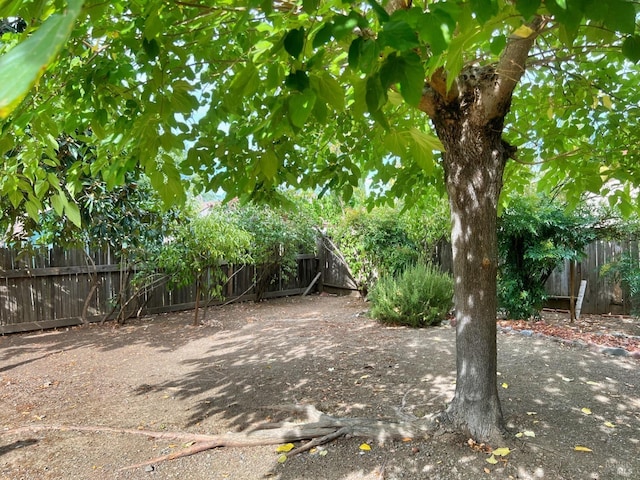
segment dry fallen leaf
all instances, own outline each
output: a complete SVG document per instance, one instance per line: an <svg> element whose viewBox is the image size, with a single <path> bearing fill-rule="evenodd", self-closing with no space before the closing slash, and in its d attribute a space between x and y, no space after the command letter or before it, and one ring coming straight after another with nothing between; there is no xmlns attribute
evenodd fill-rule
<svg viewBox="0 0 640 480"><path fill-rule="evenodd" d="M592 413L592 411L588 408L585 407L581 409L581 412L587 415L591 415Z"/></svg>
<svg viewBox="0 0 640 480"><path fill-rule="evenodd" d="M583 452L592 452L592 449L589 448L584 446L578 446L580 445L576 446L575 446L574 450L576 451Z"/></svg>
<svg viewBox="0 0 640 480"><path fill-rule="evenodd" d="M490 464L494 465L498 463L498 461L493 454L488 458L487 457L486 462L490 463Z"/></svg>
<svg viewBox="0 0 640 480"><path fill-rule="evenodd" d="M617 426L611 422L608 421L604 423L605 426L610 428L614 428Z"/></svg>
<svg viewBox="0 0 640 480"><path fill-rule="evenodd" d="M282 464L286 462L287 461L287 457L286 454L283 454L279 456L277 461Z"/></svg>
<svg viewBox="0 0 640 480"><path fill-rule="evenodd" d="M371 449L370 445L366 444L368 443L364 443L359 446L360 451L361 450L366 451L370 451Z"/></svg>
<svg viewBox="0 0 640 480"><path fill-rule="evenodd" d="M523 433L521 432L517 432L519 433L515 434L516 439L517 438L521 438L523 435Z"/></svg>
<svg viewBox="0 0 640 480"><path fill-rule="evenodd" d="M536 436L534 431L526 430L523 432L524 436L528 437L532 437L532 438Z"/></svg>
<svg viewBox="0 0 640 480"><path fill-rule="evenodd" d="M508 387L508 383L504 382L506 383L503 383L501 384L502 388L507 389Z"/></svg>
<svg viewBox="0 0 640 480"><path fill-rule="evenodd" d="M490 472L491 472L489 468L485 467L483 469L486 474L490 474Z"/></svg>
<svg viewBox="0 0 640 480"><path fill-rule="evenodd" d="M288 444L281 445L276 448L276 452L288 452L292 450L295 446L291 443L286 443Z"/></svg>
<svg viewBox="0 0 640 480"><path fill-rule="evenodd" d="M323 457L327 455L328 451L326 450L321 450L319 453L319 455Z"/></svg>
<svg viewBox="0 0 640 480"><path fill-rule="evenodd" d="M503 456L507 456L512 451L507 447L503 447L493 450L492 454L494 455Z"/></svg>

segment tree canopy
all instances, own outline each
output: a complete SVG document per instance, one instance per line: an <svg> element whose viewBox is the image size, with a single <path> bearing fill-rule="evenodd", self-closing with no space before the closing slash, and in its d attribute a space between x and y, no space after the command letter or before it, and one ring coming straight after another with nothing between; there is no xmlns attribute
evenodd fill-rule
<svg viewBox="0 0 640 480"><path fill-rule="evenodd" d="M229 196L268 197L278 184L349 191L365 176L383 197L419 197L421 184L442 181L437 153L442 147L418 108L426 80L451 92L459 74L473 75L473 66L496 65L510 38L534 34L527 21L539 13L546 24L528 58L528 69L515 96L505 137L518 148L518 162L545 162L532 172L513 162L508 168L506 185L515 188L542 173L541 188L564 182L575 199L583 191L599 192L610 179L638 182L635 122L640 98L635 85L635 61L640 60L640 36L636 33L636 4L622 0L526 1L413 2L390 14L375 1L359 3L310 0L299 2L220 1L212 2L165 1L126 2L68 1L31 2L14 0L2 3L0 17L25 19L26 30L3 32L0 82L1 150L12 154L5 156L0 191L15 205L33 213L49 199L68 208L79 188L74 177L80 169L105 179L109 185L122 184L125 173L140 164L167 202L183 199L185 176L209 190L225 189ZM59 137L89 130L88 141L96 145L96 159L68 167L64 187L43 167L58 163ZM610 201L630 210L630 191L620 188ZM186 151L186 158L178 164L170 153Z"/></svg>

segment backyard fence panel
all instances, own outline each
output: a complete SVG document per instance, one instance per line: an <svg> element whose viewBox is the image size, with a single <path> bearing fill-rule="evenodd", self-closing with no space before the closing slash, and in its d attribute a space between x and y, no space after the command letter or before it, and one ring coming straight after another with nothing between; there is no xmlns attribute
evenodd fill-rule
<svg viewBox="0 0 640 480"><path fill-rule="evenodd" d="M0 248L0 334L81 324L85 302L88 297L87 320L92 321L100 320L111 314L116 315L118 311L113 311L113 302L121 292L125 298L132 294L131 279L135 272L130 265L121 263L108 249L87 251L55 248L36 252L30 255L20 254L5 248ZM165 282L160 287L144 290L127 306L126 315L138 313L147 314L189 309L195 306L195 284L171 291ZM317 273L316 255L300 255L297 270L285 281L279 273L278 280L265 297L272 297L299 294L306 290ZM251 266L237 266L221 265L234 275L223 291L227 300L239 298L250 300L255 298L254 284L255 268ZM203 291L201 306L211 301Z"/></svg>
<svg viewBox="0 0 640 480"><path fill-rule="evenodd" d="M619 280L609 275L605 275L604 267L618 261L626 254L638 254L638 241L628 239L621 241L598 240L588 245L585 249L585 256L576 264L573 292L576 297L581 280L587 280L587 287L582 307L582 313L597 314L629 314L631 309L629 292L624 289ZM544 287L549 298L549 305L568 308L571 293L570 270L570 262L566 261L562 267L555 270Z"/></svg>

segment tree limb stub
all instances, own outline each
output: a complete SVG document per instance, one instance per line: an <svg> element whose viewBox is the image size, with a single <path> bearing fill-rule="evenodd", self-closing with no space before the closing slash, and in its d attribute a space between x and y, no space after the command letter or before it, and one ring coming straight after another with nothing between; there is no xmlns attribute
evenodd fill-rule
<svg viewBox="0 0 640 480"><path fill-rule="evenodd" d="M225 447L240 447L273 445L306 440L305 444L289 452L287 458L344 436L359 437L376 440L380 443L391 440L402 440L406 439L423 440L430 438L438 427L429 417L412 422L361 418L343 418L327 415L311 406L293 406L277 408L279 410L305 414L306 423L287 420L279 423L259 424L242 432L233 432L217 435L211 435L181 432L164 432L96 426L50 425L30 425L2 431L0 435L17 435L29 432L54 431L71 431L97 433L130 434L165 440L179 440L190 444L183 449L136 464L124 467L120 470L128 470L196 454L216 448Z"/></svg>

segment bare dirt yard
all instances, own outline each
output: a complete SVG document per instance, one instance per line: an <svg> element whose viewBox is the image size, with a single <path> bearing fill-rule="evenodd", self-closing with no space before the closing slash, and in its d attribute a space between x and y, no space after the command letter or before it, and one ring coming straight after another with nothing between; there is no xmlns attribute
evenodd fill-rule
<svg viewBox="0 0 640 480"><path fill-rule="evenodd" d="M448 325L422 330L383 326L366 317L367 304L356 298L311 296L211 308L205 326L190 327L192 312L141 318L119 328L99 325L0 337L0 479L381 479L640 479L640 361L634 357L606 355L598 343L613 342L612 348L626 347L628 352L637 351L638 323L624 318L586 319L572 326L560 315L551 315L535 329L504 322L498 335L500 395L510 433L502 445L483 446L470 443L468 438L447 434L425 440L406 439L381 443L375 438L341 438L278 463L277 445L219 448L161 463L152 459L194 447L188 436L170 439L168 433L217 434L242 431L257 423L279 420L278 406L309 404L333 416L397 419L419 417L441 410L453 394L455 385L455 330ZM509 447L512 452L491 464L490 448ZM147 431L166 433L167 437L141 435ZM152 460L151 464L122 469Z"/></svg>

